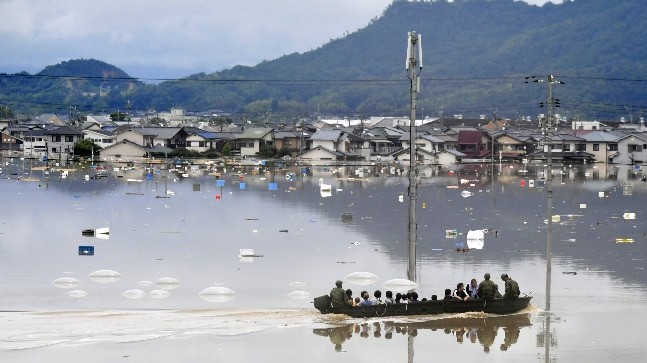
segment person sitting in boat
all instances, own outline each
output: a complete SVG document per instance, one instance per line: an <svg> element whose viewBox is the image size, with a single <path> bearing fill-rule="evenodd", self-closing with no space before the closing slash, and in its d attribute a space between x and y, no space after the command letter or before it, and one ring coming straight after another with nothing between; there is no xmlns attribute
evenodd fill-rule
<svg viewBox="0 0 647 363"><path fill-rule="evenodd" d="M453 300L452 293L451 289L445 289L444 294L445 292L444 299L445 301L452 300Z"/></svg>
<svg viewBox="0 0 647 363"><path fill-rule="evenodd" d="M404 302L402 300L402 294L400 293L396 293L396 296L394 300L395 303L400 303Z"/></svg>
<svg viewBox="0 0 647 363"><path fill-rule="evenodd" d="M346 291L342 287L342 280L337 280L335 284L337 286L331 290L330 295L331 300L331 304L333 308L340 308L350 306L348 300L346 296Z"/></svg>
<svg viewBox="0 0 647 363"><path fill-rule="evenodd" d="M375 299L373 300L374 302L374 304L378 304L383 303L382 299L381 298L382 294L380 290L376 290L373 295Z"/></svg>
<svg viewBox="0 0 647 363"><path fill-rule="evenodd" d="M467 293L464 288L464 284L461 282L457 284L457 288L454 290L452 295L454 299L460 300L461 301L465 301L469 299L470 297Z"/></svg>
<svg viewBox="0 0 647 363"><path fill-rule="evenodd" d="M392 304L393 304L395 300L394 300L392 291L388 290L385 294L385 303Z"/></svg>
<svg viewBox="0 0 647 363"><path fill-rule="evenodd" d="M466 287L466 291L471 298L474 299L478 298L478 284L476 279L472 278L470 282Z"/></svg>
<svg viewBox="0 0 647 363"><path fill-rule="evenodd" d="M484 276L484 280L479 284L478 291L478 297L488 300L494 299L498 293L498 286L494 282L490 280L490 274L485 272Z"/></svg>
<svg viewBox="0 0 647 363"><path fill-rule="evenodd" d="M344 292L346 292L346 298L348 301L348 306L355 306L355 301L352 296L352 290L350 289L348 289Z"/></svg>
<svg viewBox="0 0 647 363"><path fill-rule="evenodd" d="M359 304L359 306L369 306L374 305L373 301L370 300L370 296L368 292L367 291L363 291L361 294L362 299L361 300Z"/></svg>
<svg viewBox="0 0 647 363"><path fill-rule="evenodd" d="M505 273L501 275L501 279L505 282L505 292L503 296L503 299L513 300L518 298L520 294L520 292L518 284L515 280L512 279Z"/></svg>
<svg viewBox="0 0 647 363"><path fill-rule="evenodd" d="M413 291L409 293L408 294L408 299L409 303L415 303L420 302L418 299L419 296L417 292Z"/></svg>

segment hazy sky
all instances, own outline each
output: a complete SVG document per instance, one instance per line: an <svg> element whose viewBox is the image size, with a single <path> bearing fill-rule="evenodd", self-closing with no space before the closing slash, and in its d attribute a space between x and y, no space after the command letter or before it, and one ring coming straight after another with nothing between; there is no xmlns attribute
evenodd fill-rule
<svg viewBox="0 0 647 363"><path fill-rule="evenodd" d="M0 73L12 73L20 71L35 73L47 66L66 60L82 58L94 58L115 65L134 77L151 78L177 78L200 72L210 73L237 65L252 65L296 52L305 52L367 25L371 19L379 17L392 0L172 0L168 1L150 0L60 0L0 0L0 13L3 19L0 23ZM543 4L547 0L528 0L529 4Z"/></svg>

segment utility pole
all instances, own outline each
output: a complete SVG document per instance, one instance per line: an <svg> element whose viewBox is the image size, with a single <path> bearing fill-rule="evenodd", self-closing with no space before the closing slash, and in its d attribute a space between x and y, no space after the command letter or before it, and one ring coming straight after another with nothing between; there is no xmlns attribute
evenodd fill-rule
<svg viewBox="0 0 647 363"><path fill-rule="evenodd" d="M415 282L417 281L416 270L416 253L417 231L416 214L417 192L416 137L416 103L418 98L420 87L420 79L418 76L423 67L422 60L422 55L421 36L415 32L408 32L408 39L406 68L410 82L411 115L410 120L410 157L409 180L409 222L408 227L409 247L408 270L408 279Z"/></svg>

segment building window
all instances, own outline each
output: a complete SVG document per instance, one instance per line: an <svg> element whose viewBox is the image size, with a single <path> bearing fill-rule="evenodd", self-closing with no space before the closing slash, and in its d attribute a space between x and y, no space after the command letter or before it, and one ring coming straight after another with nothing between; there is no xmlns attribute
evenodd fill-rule
<svg viewBox="0 0 647 363"><path fill-rule="evenodd" d="M642 150L642 145L633 144L629 144L628 147L628 151L631 152L641 152Z"/></svg>
<svg viewBox="0 0 647 363"><path fill-rule="evenodd" d="M570 151L570 144L564 144L563 147L563 151L568 152L566 151Z"/></svg>
<svg viewBox="0 0 647 363"><path fill-rule="evenodd" d="M600 147L600 144L593 144L593 151L599 151Z"/></svg>
<svg viewBox="0 0 647 363"><path fill-rule="evenodd" d="M586 151L586 144L577 144L576 149L577 147L577 151Z"/></svg>
<svg viewBox="0 0 647 363"><path fill-rule="evenodd" d="M53 141L56 142L61 142L61 136L59 135L54 135L53 137Z"/></svg>
<svg viewBox="0 0 647 363"><path fill-rule="evenodd" d="M611 151L618 151L618 144L616 143L612 143L614 144L609 144L608 146L608 150Z"/></svg>
<svg viewBox="0 0 647 363"><path fill-rule="evenodd" d="M69 135L66 135L65 138L65 142L73 142L73 136Z"/></svg>

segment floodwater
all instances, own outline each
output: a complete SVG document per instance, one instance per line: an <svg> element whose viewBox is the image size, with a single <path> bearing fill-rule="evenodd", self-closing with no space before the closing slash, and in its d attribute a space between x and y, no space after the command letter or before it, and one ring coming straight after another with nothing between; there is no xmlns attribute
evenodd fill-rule
<svg viewBox="0 0 647 363"><path fill-rule="evenodd" d="M547 200L543 180L545 166L503 165L470 165L439 169L423 168L417 204L418 225L417 270L420 297L428 297L489 272L502 289L501 273L508 273L533 300L530 309L507 317L471 314L392 318L354 319L336 315L320 315L312 306L312 298L329 292L337 278L355 292L381 290L386 280L407 277L408 178L396 168L379 165L355 166L209 168L155 164L120 170L109 169L107 178L85 179L92 171L81 168L64 174L55 168L47 173L38 162L16 159L2 159L0 216L0 359L4 362L46 361L141 362L216 361L249 362L268 361L400 361L418 362L459 357L463 361L602 361L643 358L647 352L640 329L645 324L647 236L646 214L647 186L640 167L595 165L553 167L553 222L551 270L547 275ZM81 236L83 230L109 227L108 237ZM468 243L466 235L469 230L484 230L484 240ZM346 279L353 272L371 272L378 277L374 280ZM320 191L319 178L331 186L329 193ZM247 250L256 257L240 257L241 249Z"/></svg>

